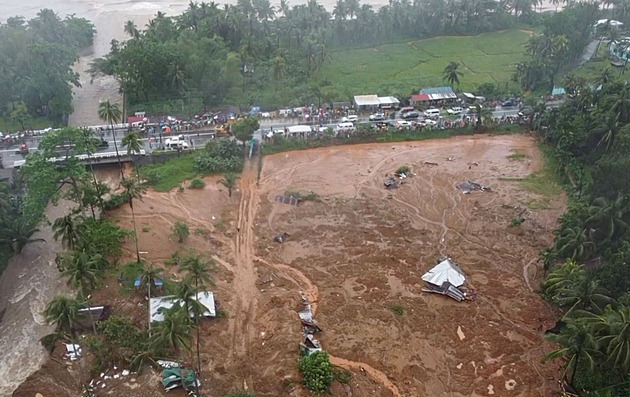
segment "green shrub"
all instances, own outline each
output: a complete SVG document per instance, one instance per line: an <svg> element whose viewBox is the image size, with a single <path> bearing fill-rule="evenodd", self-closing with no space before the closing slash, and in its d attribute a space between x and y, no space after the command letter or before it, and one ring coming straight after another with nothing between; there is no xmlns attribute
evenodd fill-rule
<svg viewBox="0 0 630 397"><path fill-rule="evenodd" d="M334 366L336 367L333 367L333 374L334 380L339 382L343 384L348 384L350 380L352 377L352 372L349 371L343 368Z"/></svg>
<svg viewBox="0 0 630 397"><path fill-rule="evenodd" d="M401 305L395 304L391 306L391 308L393 312L397 315L402 316L404 313L404 309Z"/></svg>
<svg viewBox="0 0 630 397"><path fill-rule="evenodd" d="M214 226L216 230L221 231L225 230L225 226L223 222L222 221L218 221L214 223Z"/></svg>
<svg viewBox="0 0 630 397"><path fill-rule="evenodd" d="M319 195L312 191L307 192L309 193L304 194L301 192L297 190L293 189L287 189L285 192L285 196L297 198L297 199L307 201L318 201L319 199Z"/></svg>
<svg viewBox="0 0 630 397"><path fill-rule="evenodd" d="M512 227L520 226L525 220L525 218L518 216L520 217L516 217L511 220L510 225Z"/></svg>
<svg viewBox="0 0 630 397"><path fill-rule="evenodd" d="M409 175L411 170L409 166L405 165L401 166L396 170L397 175L398 174L404 174Z"/></svg>
<svg viewBox="0 0 630 397"><path fill-rule="evenodd" d="M146 233L150 231L150 227L148 226L142 226L142 232Z"/></svg>
<svg viewBox="0 0 630 397"><path fill-rule="evenodd" d="M208 234L208 230L204 228L196 228L195 230L195 234L198 235L204 236Z"/></svg>
<svg viewBox="0 0 630 397"><path fill-rule="evenodd" d="M189 236L190 233L188 225L186 223L179 221L178 221L173 225L172 229L172 233L173 235L179 243L183 243L185 239Z"/></svg>
<svg viewBox="0 0 630 397"><path fill-rule="evenodd" d="M298 363L298 368L303 377L303 383L307 389L316 394L321 394L329 391L330 385L334 379L332 365L329 359L328 353L324 352L316 352L308 356L302 357Z"/></svg>
<svg viewBox="0 0 630 397"><path fill-rule="evenodd" d="M122 194L112 194L109 199L104 201L103 204L103 209L107 211L107 210L111 210L116 209L123 205L128 203L128 198L126 194L124 193L120 193Z"/></svg>
<svg viewBox="0 0 630 397"><path fill-rule="evenodd" d="M206 184L205 183L204 181L198 178L196 178L192 180L189 185L189 189L200 189L204 188Z"/></svg>

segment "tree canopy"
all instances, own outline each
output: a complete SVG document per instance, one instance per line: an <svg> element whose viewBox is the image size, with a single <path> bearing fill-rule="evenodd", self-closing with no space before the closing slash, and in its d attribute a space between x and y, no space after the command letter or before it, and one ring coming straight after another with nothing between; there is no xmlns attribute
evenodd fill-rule
<svg viewBox="0 0 630 397"><path fill-rule="evenodd" d="M23 124L30 117L46 117L58 124L65 122L72 111L72 86L79 86L78 76L71 68L77 58L79 49L92 45L95 32L93 25L87 19L71 16L62 19L50 9L43 9L32 19L27 21L20 17L9 18L5 24L0 24L0 85L3 93L0 97L0 113L5 117L14 119Z"/></svg>

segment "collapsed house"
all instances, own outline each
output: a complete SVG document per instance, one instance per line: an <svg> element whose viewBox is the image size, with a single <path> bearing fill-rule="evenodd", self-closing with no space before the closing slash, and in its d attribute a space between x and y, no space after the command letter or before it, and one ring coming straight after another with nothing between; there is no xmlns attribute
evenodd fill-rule
<svg viewBox="0 0 630 397"><path fill-rule="evenodd" d="M468 194L474 191L484 191L486 192L491 191L491 188L485 185L480 184L469 180L457 184L457 187L461 190L463 194Z"/></svg>
<svg viewBox="0 0 630 397"><path fill-rule="evenodd" d="M303 336L302 341L300 344L300 351L302 356L307 356L317 352L323 351L319 341L315 338L315 334L322 332L321 328L316 324L313 314L311 305L306 296L302 295L303 302L298 310L298 314L302 324L302 330Z"/></svg>
<svg viewBox="0 0 630 397"><path fill-rule="evenodd" d="M473 300L475 296L474 292L464 287L463 286L466 280L466 276L459 266L450 257L445 257L440 259L439 263L422 276L422 280L426 282L426 288L422 291L446 295L460 302L464 300Z"/></svg>

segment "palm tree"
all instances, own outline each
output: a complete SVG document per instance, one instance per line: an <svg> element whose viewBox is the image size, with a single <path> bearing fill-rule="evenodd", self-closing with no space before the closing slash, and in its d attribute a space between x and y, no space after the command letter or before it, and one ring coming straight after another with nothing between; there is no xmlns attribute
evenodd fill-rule
<svg viewBox="0 0 630 397"><path fill-rule="evenodd" d="M194 282L195 290L196 303L199 304L198 299L198 292L200 288L205 286L214 285L211 272L210 264L202 255L192 252L180 261L180 271L186 272L188 277ZM200 337L199 318L207 309L204 307L194 307L195 323L197 324L196 335L196 345L198 365L198 372L201 373L200 350ZM185 291L183 288L181 292Z"/></svg>
<svg viewBox="0 0 630 397"><path fill-rule="evenodd" d="M61 239L63 246L71 250L75 249L79 244L81 237L80 225L84 219L81 215L66 214L65 216L58 218L53 222L52 227L54 234L54 239L57 240Z"/></svg>
<svg viewBox="0 0 630 397"><path fill-rule="evenodd" d="M209 310L199 300L199 289L195 287L186 279L179 283L174 296L182 303L182 310L186 312L190 316L192 313L196 330L196 349L198 369L199 374L201 371L200 348L200 319Z"/></svg>
<svg viewBox="0 0 630 397"><path fill-rule="evenodd" d="M114 143L117 159L120 169L121 177L124 181L124 176L122 162L121 162L116 139L116 135L114 127L114 123L119 123L122 117L122 113L117 103L112 105L108 99L107 101L99 103L98 114L99 118L103 121L109 123L112 132Z"/></svg>
<svg viewBox="0 0 630 397"><path fill-rule="evenodd" d="M134 22L131 20L129 20L125 23L124 28L124 32L133 38L137 38L139 35L139 31L136 26Z"/></svg>
<svg viewBox="0 0 630 397"><path fill-rule="evenodd" d="M79 288L82 293L86 293L88 289L94 289L99 283L102 277L102 270L104 269L106 262L100 254L91 255L86 250L76 251L71 254L61 255L59 258L58 265L63 275L69 277L67 284L74 288Z"/></svg>
<svg viewBox="0 0 630 397"><path fill-rule="evenodd" d="M163 271L161 268L154 267L151 262L148 267L142 267L140 277L142 283L146 283L147 287L147 298L150 302L151 296L151 286L155 279L161 279ZM152 320L150 310L149 312L149 317L148 328L150 332L151 326Z"/></svg>
<svg viewBox="0 0 630 397"><path fill-rule="evenodd" d="M11 218L7 217L3 222L3 224L0 228L0 242L6 243L14 253L19 254L28 243L40 241L41 242L45 242L45 240L41 238L31 238L33 234L39 231L32 222L19 218Z"/></svg>
<svg viewBox="0 0 630 397"><path fill-rule="evenodd" d="M58 330L66 334L74 335L74 327L81 318L81 315L79 311L84 305L82 301L64 296L58 296L49 302L44 311L45 320L49 324L56 324Z"/></svg>
<svg viewBox="0 0 630 397"><path fill-rule="evenodd" d="M556 244L558 254L563 257L566 257L577 260L586 260L595 249L596 247L595 243L591 240L589 234L585 228L578 226L574 226L576 227L564 229L558 237Z"/></svg>
<svg viewBox="0 0 630 397"><path fill-rule="evenodd" d="M630 370L630 307L626 306L622 306L615 310L609 305L602 315L590 317L590 322L594 330L598 332L600 336L598 339L600 346L605 349L608 361L616 368L620 369L621 373L628 373Z"/></svg>
<svg viewBox="0 0 630 397"><path fill-rule="evenodd" d="M596 198L588 208L589 216L585 222L586 225L598 232L601 239L607 241L611 241L615 235L624 234L628 229L628 225L626 221L628 215L630 211L630 207L626 196L619 193L617 199L612 201L604 197Z"/></svg>
<svg viewBox="0 0 630 397"><path fill-rule="evenodd" d="M559 334L547 334L546 338L561 345L561 348L551 352L544 357L545 361L562 357L569 359L566 363L566 370L572 370L570 382L574 381L575 375L581 361L583 359L591 370L594 368L594 358L598 353L597 347L597 342L590 327L584 321L569 319L566 326Z"/></svg>
<svg viewBox="0 0 630 397"><path fill-rule="evenodd" d="M171 308L165 311L165 315L164 320L158 323L154 328L154 332L151 337L154 345L161 346L166 345L177 351L182 347L189 351L190 349L190 334L194 326L190 318L189 313L182 308L178 303Z"/></svg>
<svg viewBox="0 0 630 397"><path fill-rule="evenodd" d="M237 183L237 180L240 178L234 173L230 172L225 174L224 178L220 179L216 182L221 184L228 189L229 196L230 198L232 194L232 190L236 187Z"/></svg>
<svg viewBox="0 0 630 397"><path fill-rule="evenodd" d="M138 183L132 178L129 179L123 179L122 183L124 188L124 194L128 201L132 214L132 220L134 228L134 236L136 249L137 259L137 263L140 263L141 259L140 259L137 228L135 217L135 213L133 205L133 199L136 198L142 200L142 194L147 190L143 185Z"/></svg>
<svg viewBox="0 0 630 397"><path fill-rule="evenodd" d="M130 155L135 154L139 154L142 149L142 145L139 134L136 131L130 132L124 136L121 143L123 147L127 147L127 154Z"/></svg>
<svg viewBox="0 0 630 397"><path fill-rule="evenodd" d="M601 135L601 137L597 144L599 146L605 143L605 150L609 151L612 146L620 128L622 126L619 121L618 117L611 114L607 114L607 115L601 122L598 126L594 128L593 133L597 135Z"/></svg>
<svg viewBox="0 0 630 397"><path fill-rule="evenodd" d="M560 295L562 291L568 288L584 279L586 275L586 270L584 266L573 260L567 260L565 263L549 274L542 286L542 290L544 294L553 300Z"/></svg>
<svg viewBox="0 0 630 397"><path fill-rule="evenodd" d="M601 313L606 306L615 300L606 295L607 291L600 287L599 280L594 280L589 277L584 277L578 282L567 286L558 292L554 300L559 306L570 306L569 310L565 313L565 318L571 314L575 310L588 311L597 314Z"/></svg>
<svg viewBox="0 0 630 397"><path fill-rule="evenodd" d="M457 84L459 87L460 81L461 72L458 71L459 63L452 61L443 69L443 80L448 82L452 85Z"/></svg>

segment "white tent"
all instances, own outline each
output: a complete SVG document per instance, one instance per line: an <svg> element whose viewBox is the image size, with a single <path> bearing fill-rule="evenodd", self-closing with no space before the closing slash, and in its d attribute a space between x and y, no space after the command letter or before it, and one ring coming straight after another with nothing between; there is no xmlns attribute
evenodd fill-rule
<svg viewBox="0 0 630 397"><path fill-rule="evenodd" d="M287 128L287 132L289 135L304 134L310 134L312 131L311 127L306 125L297 125L293 126L288 126Z"/></svg>
<svg viewBox="0 0 630 397"><path fill-rule="evenodd" d="M448 282L455 287L459 287L464 284L466 277L462 271L450 258L446 258L422 276L422 280L429 283L437 286L441 286L446 282Z"/></svg>

